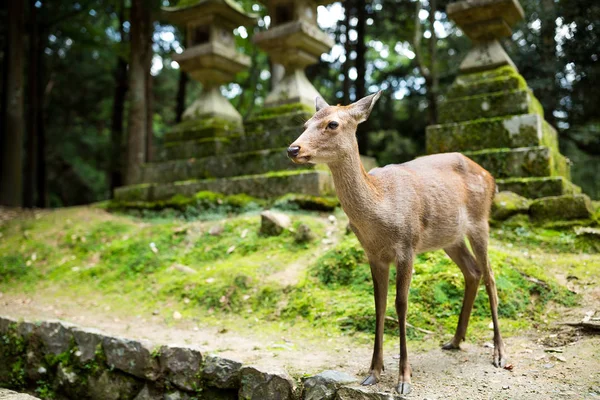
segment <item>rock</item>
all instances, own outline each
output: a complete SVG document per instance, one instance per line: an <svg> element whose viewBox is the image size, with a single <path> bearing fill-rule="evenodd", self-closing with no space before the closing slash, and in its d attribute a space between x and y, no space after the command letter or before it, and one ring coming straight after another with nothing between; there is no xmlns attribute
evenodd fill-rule
<svg viewBox="0 0 600 400"><path fill-rule="evenodd" d="M174 385L181 389L185 390L192 391L199 387L200 383L197 378L199 372L201 367L202 360L202 356L199 350L191 348L172 346L163 346L160 350L160 355L159 359L162 372L166 379Z"/></svg>
<svg viewBox="0 0 600 400"><path fill-rule="evenodd" d="M516 214L526 214L530 208L531 201L515 193L507 191L503 191L496 194L493 201L491 215L492 219L499 221L503 221Z"/></svg>
<svg viewBox="0 0 600 400"><path fill-rule="evenodd" d="M36 325L30 322L21 322L17 324L16 330L17 334L23 338L24 340L28 340L30 336L34 333L36 329Z"/></svg>
<svg viewBox="0 0 600 400"><path fill-rule="evenodd" d="M224 389L237 389L240 385L240 369L242 368L242 364L236 361L213 356L208 356L205 361L202 376L207 385Z"/></svg>
<svg viewBox="0 0 600 400"><path fill-rule="evenodd" d="M546 197L534 200L531 205L530 212L531 216L536 220L561 220L588 219L592 217L594 211L589 197L582 194L569 195Z"/></svg>
<svg viewBox="0 0 600 400"><path fill-rule="evenodd" d="M396 394L389 393L376 392L371 389L366 388L362 387L353 387L343 386L338 389L336 400L397 400L404 399L406 398Z"/></svg>
<svg viewBox="0 0 600 400"><path fill-rule="evenodd" d="M87 388L84 382L85 378L81 378L69 367L65 366L61 363L57 368L55 383L55 387L59 387L61 392L66 394L69 399L81 399L87 397Z"/></svg>
<svg viewBox="0 0 600 400"><path fill-rule="evenodd" d="M55 321L43 321L37 328L36 332L43 344L46 352L55 355L59 355L69 350L73 336L70 330L65 327L62 323Z"/></svg>
<svg viewBox="0 0 600 400"><path fill-rule="evenodd" d="M19 322L18 321L6 316L0 316L0 333L7 333L9 329L11 325L17 326L15 325Z"/></svg>
<svg viewBox="0 0 600 400"><path fill-rule="evenodd" d="M212 236L219 236L223 233L224 229L223 225L219 224L215 225L213 225L209 230L209 234Z"/></svg>
<svg viewBox="0 0 600 400"><path fill-rule="evenodd" d="M61 362L57 369L57 380L60 386L75 385L78 380L77 374L73 372L70 368L63 366Z"/></svg>
<svg viewBox="0 0 600 400"><path fill-rule="evenodd" d="M98 376L91 376L88 381L88 391L87 395L93 400L110 400L131 399L135 397L142 387L142 382L138 381L132 377L115 371L111 372L105 370Z"/></svg>
<svg viewBox="0 0 600 400"><path fill-rule="evenodd" d="M261 223L260 234L268 236L277 236L281 234L283 230L289 228L291 224L290 218L286 215L282 213L276 212L270 210L266 210L261 213Z"/></svg>
<svg viewBox="0 0 600 400"><path fill-rule="evenodd" d="M152 345L146 341L135 341L127 339L114 337L105 337L103 340L103 346L107 364L112 368L116 368L122 371L130 374L136 377L153 381L157 379L159 374L159 366L157 358L153 354Z"/></svg>
<svg viewBox="0 0 600 400"><path fill-rule="evenodd" d="M303 400L333 400L338 388L342 385L356 382L356 378L345 373L331 370L327 370L304 380L304 385Z"/></svg>
<svg viewBox="0 0 600 400"><path fill-rule="evenodd" d="M248 366L242 368L240 372L241 376L241 385L239 395L239 400L262 400L267 399L290 400L294 399L294 391L295 387L294 382L290 376L283 370L276 370L264 371L254 367Z"/></svg>
<svg viewBox="0 0 600 400"><path fill-rule="evenodd" d="M71 330L78 350L75 354L79 361L83 364L95 358L98 345L101 344L105 336L101 331L91 328L84 328L76 327Z"/></svg>
<svg viewBox="0 0 600 400"><path fill-rule="evenodd" d="M301 223L303 224L299 224L297 228L294 237L295 235L295 241L298 243L307 243L315 239L315 236L312 231L308 225Z"/></svg>
<svg viewBox="0 0 600 400"><path fill-rule="evenodd" d="M163 395L160 390L159 390L153 386L146 384L143 388L137 395L134 399L135 400L162 400L164 399Z"/></svg>
<svg viewBox="0 0 600 400"><path fill-rule="evenodd" d="M0 400L39 400L39 398L31 396L27 394L18 393L7 389L0 388Z"/></svg>
<svg viewBox="0 0 600 400"><path fill-rule="evenodd" d="M181 391L171 391L173 392L165 393L164 398L164 400L188 400L192 398L188 395L188 394L180 392Z"/></svg>

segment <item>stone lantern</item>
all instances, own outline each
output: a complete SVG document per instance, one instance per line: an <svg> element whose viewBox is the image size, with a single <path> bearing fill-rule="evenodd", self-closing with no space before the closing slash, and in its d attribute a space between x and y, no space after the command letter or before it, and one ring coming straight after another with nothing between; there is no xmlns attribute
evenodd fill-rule
<svg viewBox="0 0 600 400"><path fill-rule="evenodd" d="M255 43L269 54L274 63L281 64L285 69L285 73L282 79L268 95L265 101L265 107L272 107L295 103L302 103L313 107L318 92L306 77L304 70L307 66L317 63L321 54L325 53L333 46L334 42L325 32L321 31L317 24L317 6L334 2L330 0L319 1L309 0L267 0L266 4L271 18L271 27L266 31L258 33L254 37Z"/></svg>
<svg viewBox="0 0 600 400"><path fill-rule="evenodd" d="M242 124L242 116L220 92L220 86L231 81L236 74L250 66L250 58L236 51L233 30L239 26L250 26L254 24L255 16L244 12L241 7L232 0L199 0L186 2L183 6L165 8L162 13L168 21L186 28L187 32L186 50L182 53L173 56L173 60L179 63L180 67L192 77L203 85L203 91L201 95L183 114L183 120L218 117Z"/></svg>
<svg viewBox="0 0 600 400"><path fill-rule="evenodd" d="M469 0L451 3L447 7L447 14L473 42L473 47L459 67L462 73L486 70L506 65L515 66L500 44L498 40L511 35L513 26L524 18L524 12L518 0Z"/></svg>

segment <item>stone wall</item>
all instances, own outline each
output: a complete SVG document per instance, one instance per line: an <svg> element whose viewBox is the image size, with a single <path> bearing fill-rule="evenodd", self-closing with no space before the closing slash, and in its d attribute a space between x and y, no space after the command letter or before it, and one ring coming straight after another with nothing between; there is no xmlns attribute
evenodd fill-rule
<svg viewBox="0 0 600 400"><path fill-rule="evenodd" d="M171 400L214 399L275 400L302 399L309 400L394 399L390 393L374 393L356 386L356 379L342 372L326 371L314 376L296 380L283 370L269 370L212 355L202 354L197 348L171 345L157 345L149 342L110 336L100 331L56 321L27 322L0 316L0 387L32 392L42 399L47 398L81 400Z"/></svg>

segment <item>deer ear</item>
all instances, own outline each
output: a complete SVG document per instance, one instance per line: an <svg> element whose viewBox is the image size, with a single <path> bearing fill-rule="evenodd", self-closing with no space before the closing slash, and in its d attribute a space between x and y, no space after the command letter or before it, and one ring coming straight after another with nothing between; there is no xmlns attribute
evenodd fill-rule
<svg viewBox="0 0 600 400"><path fill-rule="evenodd" d="M322 109L329 106L329 105L321 96L317 96L315 101L315 105L316 109L317 112Z"/></svg>
<svg viewBox="0 0 600 400"><path fill-rule="evenodd" d="M363 98L354 103L349 106L349 110L350 114L354 117L357 123L361 123L367 120L376 102L380 97L383 91L378 91L378 92Z"/></svg>

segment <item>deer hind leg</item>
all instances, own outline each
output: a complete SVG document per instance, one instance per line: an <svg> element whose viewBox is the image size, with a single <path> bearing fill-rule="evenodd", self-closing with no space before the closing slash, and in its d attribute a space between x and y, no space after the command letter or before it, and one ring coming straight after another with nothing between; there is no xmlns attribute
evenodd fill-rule
<svg viewBox="0 0 600 400"><path fill-rule="evenodd" d="M384 368L383 361L383 335L386 309L389 275L389 264L384 262L370 260L370 264L374 287L374 294L376 314L376 329L373 353L369 374L363 381L362 385L367 386L376 384L379 380L381 372Z"/></svg>
<svg viewBox="0 0 600 400"><path fill-rule="evenodd" d="M491 269L488 257L488 248L489 228L486 221L467 235L476 258L477 263L482 273L489 300L492 317L494 334L494 353L493 364L497 367L504 367L506 363L506 354L504 345L499 328L498 317L498 301L496 285L493 272Z"/></svg>
<svg viewBox="0 0 600 400"><path fill-rule="evenodd" d="M459 349L461 343L465 338L470 316L477 293L478 287L481 279L482 273L477 264L476 260L467 247L463 239L459 244L445 249L444 250L453 261L457 264L464 276L465 282L465 289L462 307L457 328L454 338L449 342L445 344L442 348L446 350Z"/></svg>
<svg viewBox="0 0 600 400"><path fill-rule="evenodd" d="M395 304L398 317L399 325L400 357L399 364L399 373L398 384L395 391L402 395L408 394L412 390L411 383L411 370L408 358L406 335L406 323L409 289L412 276L413 264L413 255L404 254L399 256L397 262L396 293L396 297Z"/></svg>

